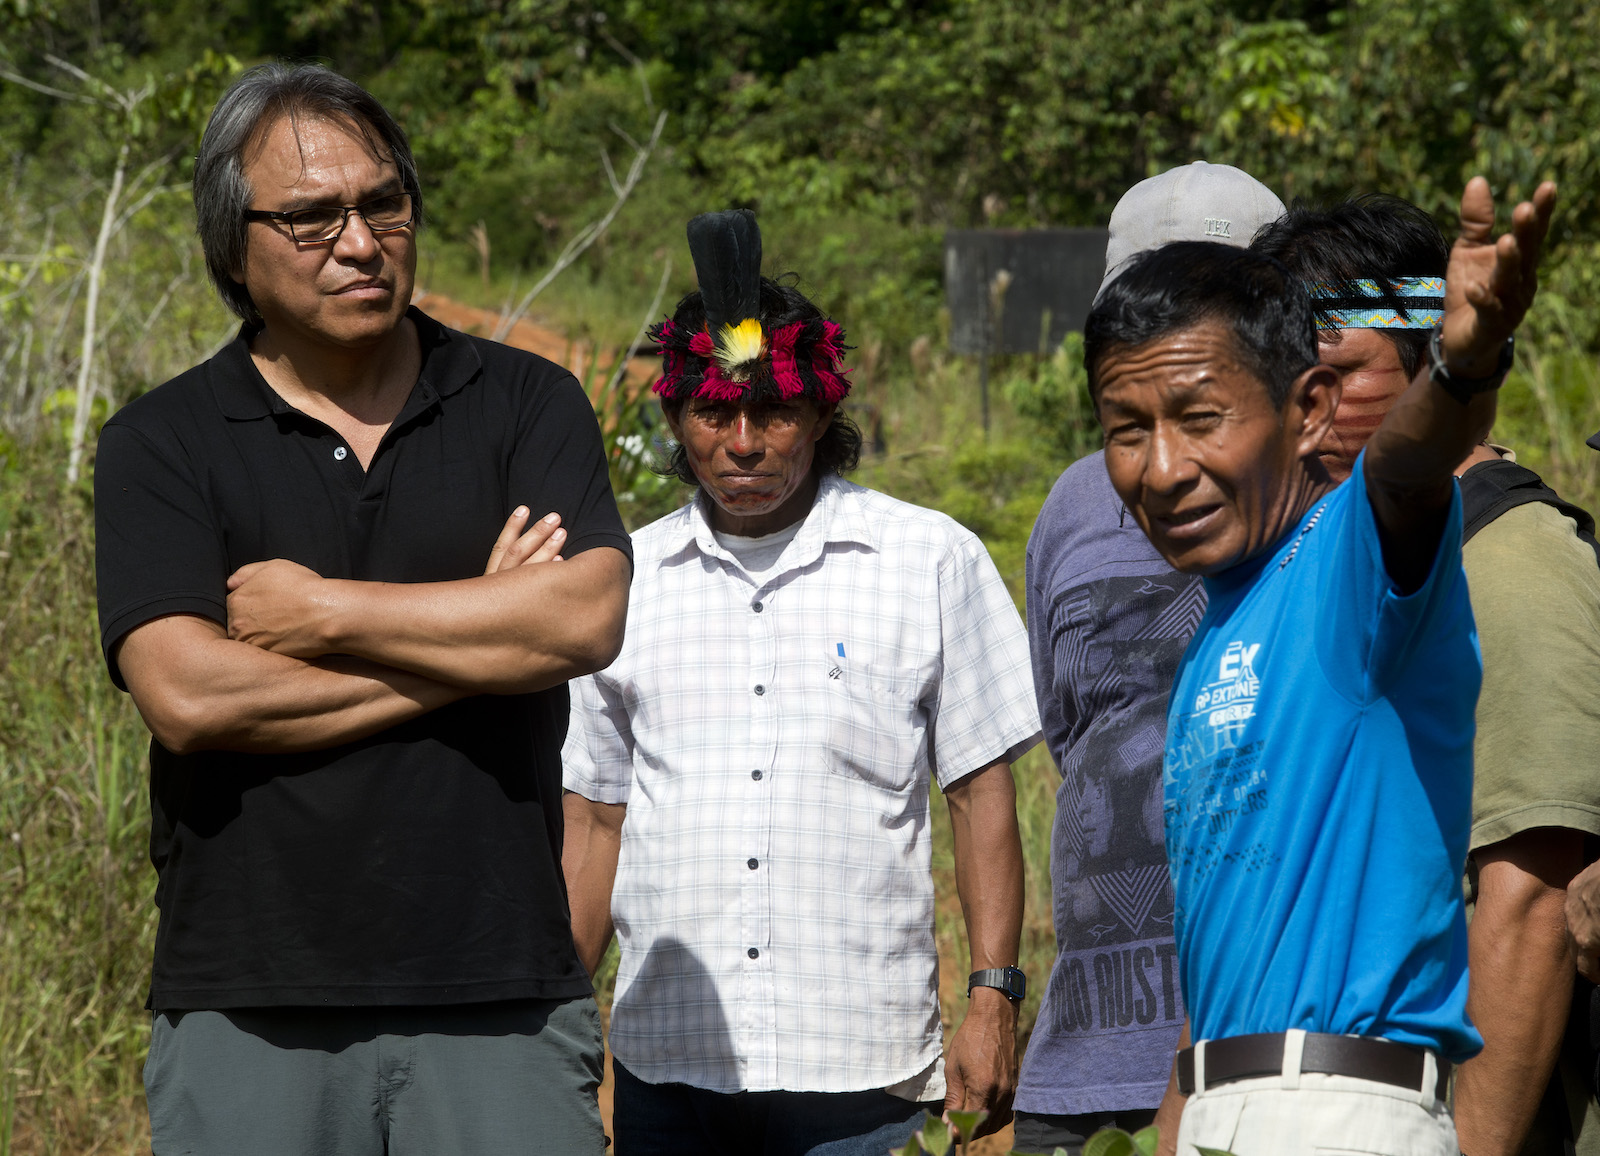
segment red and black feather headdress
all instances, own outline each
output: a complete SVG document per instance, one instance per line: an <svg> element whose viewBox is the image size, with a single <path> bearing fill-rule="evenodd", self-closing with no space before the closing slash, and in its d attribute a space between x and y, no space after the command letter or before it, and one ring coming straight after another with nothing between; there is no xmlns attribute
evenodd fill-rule
<svg viewBox="0 0 1600 1156"><path fill-rule="evenodd" d="M687 232L705 314L705 328L692 330L669 319L647 331L663 361L663 375L653 386L655 393L669 401L694 397L725 401L754 401L805 398L820 404L840 402L851 389L847 374L839 366L845 348L842 328L824 316L798 321L769 332L761 321L761 236L753 213L747 209L699 215L689 222Z"/></svg>

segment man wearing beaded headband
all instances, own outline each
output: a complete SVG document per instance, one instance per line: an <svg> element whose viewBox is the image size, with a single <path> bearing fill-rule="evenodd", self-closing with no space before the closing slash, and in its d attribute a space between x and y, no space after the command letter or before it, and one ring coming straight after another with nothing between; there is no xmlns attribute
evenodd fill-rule
<svg viewBox="0 0 1600 1156"><path fill-rule="evenodd" d="M1470 984L1469 1010L1484 1039L1484 1052L1461 1066L1454 1107L1461 1149L1471 1156L1560 1155L1575 1136L1600 1146L1600 1130L1575 1055L1588 1023L1562 1044L1574 987L1562 910L1569 882L1585 860L1584 841L1600 835L1600 784L1593 774L1593 752L1600 744L1600 576L1593 547L1579 533L1594 522L1583 510L1566 505L1502 449L1479 445L1458 467L1468 536L1462 554L1483 656L1484 680L1476 715L1473 821L1468 864ZM1394 197L1366 196L1321 210L1297 206L1257 238L1253 247L1281 261L1311 289L1321 360L1339 371L1345 391L1322 457L1331 474L1342 476L1421 363L1440 314L1448 249L1434 221L1418 208ZM1498 499L1503 476L1521 505L1497 502L1474 519L1477 494Z"/></svg>
<svg viewBox="0 0 1600 1156"><path fill-rule="evenodd" d="M736 1154L875 1156L904 1143L927 1109L991 1109L990 1128L1005 1123L1016 1078L1014 1027L1025 979L1017 969L1023 872L1010 763L1039 739L1021 618L980 541L946 517L857 487L839 477L859 456L860 434L837 407L849 391L842 331L791 285L760 277L760 237L753 214L742 211L698 216L687 229L700 285L654 333L664 364L656 389L675 439L669 470L698 491L691 503L635 535L636 568L624 652L610 668L577 684L565 757L567 841L564 859L579 955L596 968L615 928L622 946L611 1022L617 1147L628 1156ZM971 943L970 1009L943 1057L930 868L929 778L937 779L951 812L956 880Z"/></svg>
<svg viewBox="0 0 1600 1156"><path fill-rule="evenodd" d="M1298 205L1258 234L1251 247L1284 262L1310 290L1321 360L1339 371L1343 390L1331 433L1320 448L1321 459L1335 482L1345 480L1358 453L1424 361L1431 332L1441 319L1448 248L1435 222L1425 213L1399 198L1370 193L1321 212Z"/></svg>

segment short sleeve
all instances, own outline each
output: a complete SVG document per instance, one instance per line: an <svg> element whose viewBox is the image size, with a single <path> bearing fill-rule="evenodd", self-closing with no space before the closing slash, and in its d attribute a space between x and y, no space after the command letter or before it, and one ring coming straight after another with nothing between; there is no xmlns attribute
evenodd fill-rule
<svg viewBox="0 0 1600 1156"><path fill-rule="evenodd" d="M562 754L564 788L594 802L619 804L628 802L633 776L633 741L627 709L620 695L599 676L589 675L570 681L571 717Z"/></svg>
<svg viewBox="0 0 1600 1156"><path fill-rule="evenodd" d="M1600 774L1595 773L1600 745L1600 573L1593 550L1576 536L1572 521L1545 503L1530 503L1509 510L1476 534L1462 552L1483 654L1483 684L1477 711L1472 846L1475 850L1536 827L1559 827L1600 835Z"/></svg>
<svg viewBox="0 0 1600 1156"><path fill-rule="evenodd" d="M1420 640L1445 628L1445 621L1465 605L1460 547L1462 520L1460 490L1452 485L1451 503L1431 570L1418 590L1404 595L1397 590L1385 567L1376 519L1366 487L1363 453L1356 461L1350 480L1333 493L1301 537L1316 533L1326 536L1314 555L1318 569L1318 611L1314 628L1317 654L1330 683L1351 702L1366 703L1383 694L1412 659Z"/></svg>
<svg viewBox="0 0 1600 1156"><path fill-rule="evenodd" d="M101 643L113 682L121 689L127 688L112 655L117 644L137 626L164 615L191 614L226 625L226 582L229 572L220 532L197 479L177 448L159 448L149 436L129 425L116 422L106 425L99 440L95 468L96 567Z"/></svg>
<svg viewBox="0 0 1600 1156"><path fill-rule="evenodd" d="M990 557L976 538L966 533L943 558L938 572L942 659L937 702L933 714L933 770L941 788L1001 758L1013 762L1040 740L1040 725L1030 668L1027 635L1015 606Z"/></svg>
<svg viewBox="0 0 1600 1156"><path fill-rule="evenodd" d="M528 503L535 518L553 510L560 514L568 536L562 555L570 557L601 545L619 549L632 561L631 541L621 519L610 482L600 429L590 401L572 375L563 373L550 383L526 389L509 471L509 497L513 503Z"/></svg>

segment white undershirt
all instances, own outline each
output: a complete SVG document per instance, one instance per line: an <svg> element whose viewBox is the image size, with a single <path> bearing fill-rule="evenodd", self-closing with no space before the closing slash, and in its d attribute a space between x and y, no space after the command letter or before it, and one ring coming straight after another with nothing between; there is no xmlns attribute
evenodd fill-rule
<svg viewBox="0 0 1600 1156"><path fill-rule="evenodd" d="M733 555L748 575L758 579L774 569L784 550L797 534L804 522L803 518L785 528L767 535L757 536L744 536L713 530L713 535L718 545Z"/></svg>

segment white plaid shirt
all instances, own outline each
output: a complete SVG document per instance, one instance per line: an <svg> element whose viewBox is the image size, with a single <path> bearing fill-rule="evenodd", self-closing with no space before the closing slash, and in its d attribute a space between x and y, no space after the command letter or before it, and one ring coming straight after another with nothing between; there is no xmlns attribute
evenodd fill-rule
<svg viewBox="0 0 1600 1156"><path fill-rule="evenodd" d="M929 772L944 786L998 759L1018 757L1040 737L1023 624L985 549L975 536L941 515L828 476L798 533L773 568L754 581L714 538L699 500L638 532L625 647L610 669L572 683L573 719L563 756L565 787L595 801L628 804L612 907L622 951L609 1032L614 1055L647 1082L681 1082L712 1090L852 1091L888 1087L927 1071L918 1099L943 1096L929 817Z"/></svg>

